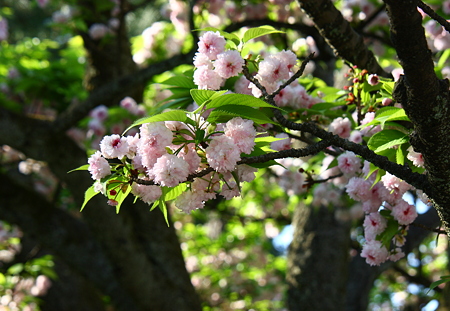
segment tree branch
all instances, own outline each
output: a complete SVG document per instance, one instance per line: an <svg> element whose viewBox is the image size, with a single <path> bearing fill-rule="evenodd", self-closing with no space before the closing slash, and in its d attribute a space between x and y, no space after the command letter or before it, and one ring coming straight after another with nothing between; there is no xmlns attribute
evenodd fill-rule
<svg viewBox="0 0 450 311"><path fill-rule="evenodd" d="M365 45L362 37L357 34L351 27L349 23L345 20L340 12L336 8L331 0L298 0L300 6L314 22L321 35L326 39L329 45L333 48L336 55L346 60L362 69L366 69L371 73L375 73L381 76L390 77L390 75L384 71L378 63L373 54Z"/></svg>

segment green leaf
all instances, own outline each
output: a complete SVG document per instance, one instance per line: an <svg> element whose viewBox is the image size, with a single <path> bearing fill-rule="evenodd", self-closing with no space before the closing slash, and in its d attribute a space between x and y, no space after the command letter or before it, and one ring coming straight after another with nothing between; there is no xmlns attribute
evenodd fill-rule
<svg viewBox="0 0 450 311"><path fill-rule="evenodd" d="M190 93L195 102L199 105L199 108L193 113L196 113L202 109L204 104L205 104L211 100L223 95L224 93L228 92L227 90L217 91L206 90L192 89Z"/></svg>
<svg viewBox="0 0 450 311"><path fill-rule="evenodd" d="M164 121L178 121L193 125L195 124L195 121L194 121L187 116L185 111L181 110L172 110L148 117L142 118L136 121L125 130L123 134L124 134L133 127L147 123L159 122Z"/></svg>
<svg viewBox="0 0 450 311"><path fill-rule="evenodd" d="M120 208L123 202L124 201L131 191L132 187L128 184L122 184L124 185L120 186L120 189L114 199L119 203L116 206L116 213L118 214L120 210ZM124 188L126 188L125 190L124 192Z"/></svg>
<svg viewBox="0 0 450 311"><path fill-rule="evenodd" d="M170 201L175 199L180 195L186 190L187 186L185 183L180 183L180 184L176 186L171 188L166 187L162 187L167 189L163 190L165 193L164 201Z"/></svg>
<svg viewBox="0 0 450 311"><path fill-rule="evenodd" d="M450 281L450 275L446 275L448 276L442 276L441 275L440 280L433 282L430 286L428 291L427 292L428 295L428 292L432 290L441 284L445 283Z"/></svg>
<svg viewBox="0 0 450 311"><path fill-rule="evenodd" d="M192 78L182 75L179 75L168 78L167 80L166 80L160 83L160 84L169 85L175 86L188 89L192 89L197 87L193 81Z"/></svg>
<svg viewBox="0 0 450 311"><path fill-rule="evenodd" d="M383 82L382 86L382 90L385 90L388 94L392 94L395 84L395 82Z"/></svg>
<svg viewBox="0 0 450 311"><path fill-rule="evenodd" d="M384 246L389 249L392 240L399 230L399 226L397 221L392 218L389 218L387 222L387 227L383 232L378 235L377 236L377 240L379 240L382 244Z"/></svg>
<svg viewBox="0 0 450 311"><path fill-rule="evenodd" d="M404 165L405 162L406 146L404 143L403 145L399 146L396 153L396 160L397 164Z"/></svg>
<svg viewBox="0 0 450 311"><path fill-rule="evenodd" d="M150 207L150 211L152 211L157 207L159 206L160 202L160 200L156 200L153 204L151 208Z"/></svg>
<svg viewBox="0 0 450 311"><path fill-rule="evenodd" d="M402 132L395 130L384 130L375 134L369 139L368 143L368 147L373 150L377 153L382 151L393 147L399 145L409 142L409 137Z"/></svg>
<svg viewBox="0 0 450 311"><path fill-rule="evenodd" d="M243 42L245 43L252 39L263 36L264 35L275 33L285 33L282 31L276 30L274 27L266 25L267 26L261 26L256 28L252 28L246 31L243 36Z"/></svg>
<svg viewBox="0 0 450 311"><path fill-rule="evenodd" d="M218 32L225 38L232 41L233 42L237 45L241 44L240 43L240 40L238 36L234 34L223 31L213 27L207 27L200 29L196 29L196 31L209 31Z"/></svg>
<svg viewBox="0 0 450 311"><path fill-rule="evenodd" d="M247 106L229 105L225 105L217 108L213 110L210 114L207 119L211 123L224 123L236 117L240 117L251 120L258 124L264 124L268 123L277 124L269 118L262 112L256 109Z"/></svg>
<svg viewBox="0 0 450 311"><path fill-rule="evenodd" d="M211 98L216 92L211 90L204 90L196 89L192 89L191 88L190 93L194 101L200 106Z"/></svg>
<svg viewBox="0 0 450 311"><path fill-rule="evenodd" d="M404 109L399 109L401 110L398 110L389 116L386 121L400 121L398 120L405 121L410 121L407 115L406 114Z"/></svg>
<svg viewBox="0 0 450 311"><path fill-rule="evenodd" d="M84 164L86 165L83 165L75 169L73 169L67 172L68 173L69 173L80 170L88 170L89 166L89 164Z"/></svg>
<svg viewBox="0 0 450 311"><path fill-rule="evenodd" d="M160 209L163 213L166 223L169 228L170 224L169 226L168 214L167 207L165 201L160 199L160 203L159 205Z"/></svg>
<svg viewBox="0 0 450 311"><path fill-rule="evenodd" d="M6 282L6 278L4 274L2 273L0 273L0 285L4 285Z"/></svg>
<svg viewBox="0 0 450 311"><path fill-rule="evenodd" d="M240 94L227 94L225 95L219 96L211 100L211 102L206 105L207 109L213 108L217 108L226 105L235 105L252 107L257 108L267 107L270 108L278 108L271 105L260 99L250 95Z"/></svg>
<svg viewBox="0 0 450 311"><path fill-rule="evenodd" d="M94 189L94 183L92 186L87 189L85 193L84 200L83 204L80 210L80 212L83 211L83 210L85 206L88 202L93 197L99 193L101 192L96 192Z"/></svg>
<svg viewBox="0 0 450 311"><path fill-rule="evenodd" d="M17 263L8 268L7 273L8 274L14 274L12 275L18 274L22 272L24 268L24 265L21 263Z"/></svg>

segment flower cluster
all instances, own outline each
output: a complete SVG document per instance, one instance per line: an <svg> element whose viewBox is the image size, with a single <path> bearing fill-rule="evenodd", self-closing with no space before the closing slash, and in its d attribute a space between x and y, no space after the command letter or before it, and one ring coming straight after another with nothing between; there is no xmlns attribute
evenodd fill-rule
<svg viewBox="0 0 450 311"><path fill-rule="evenodd" d="M195 56L194 61L194 65L196 68L194 75L194 83L201 89L219 90L225 79L236 76L242 72L244 61L239 52L235 50L231 50L225 51L226 39L218 32L209 31L202 35L198 44L198 51Z"/></svg>
<svg viewBox="0 0 450 311"><path fill-rule="evenodd" d="M211 135L203 137L201 141L196 143L194 139L203 129L177 121L145 123L140 126L139 133L134 135L122 136L116 134L105 136L100 143L100 151L95 152L88 160L88 169L96 183L96 191L100 191L108 197L110 205L118 205L116 197L125 185L130 184L132 193L147 203L152 203L162 195L161 187L175 187L182 183L187 181L189 175L194 174L209 166L215 171L199 178L189 183L190 191L186 191L177 199L176 204L180 209L186 212L203 207L205 201L215 198L218 192L224 197L229 199L240 194L238 182L253 180L256 169L246 165L236 165L241 159L241 154L248 154L252 152L255 145L256 132L252 121L236 117L223 124L223 132L216 132ZM128 180L112 187L111 176L119 171L127 172ZM119 160L119 164L110 163L115 159Z"/></svg>

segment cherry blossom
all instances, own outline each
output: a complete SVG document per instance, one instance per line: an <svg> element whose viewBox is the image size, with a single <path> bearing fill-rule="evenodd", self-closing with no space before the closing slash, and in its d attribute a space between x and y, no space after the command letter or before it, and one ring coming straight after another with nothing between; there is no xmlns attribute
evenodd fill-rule
<svg viewBox="0 0 450 311"><path fill-rule="evenodd" d="M379 265L387 260L389 256L389 253L385 246L382 245L380 241L374 240L370 240L372 241L367 241L363 246L362 252L361 253L361 257L366 258L366 262L372 266L377 265Z"/></svg>
<svg viewBox="0 0 450 311"><path fill-rule="evenodd" d="M223 36L221 36L219 32L208 31L199 38L198 47L199 52L208 56L210 60L215 60L218 54L223 53L225 49L226 42Z"/></svg>
<svg viewBox="0 0 450 311"><path fill-rule="evenodd" d="M121 158L125 156L129 151L128 143L126 138L116 134L114 134L109 136L105 136L100 143L100 149L104 157L108 159L117 158Z"/></svg>
<svg viewBox="0 0 450 311"><path fill-rule="evenodd" d="M89 166L88 170L91 174L93 180L99 180L111 174L111 171L110 166L108 162L102 155L100 151L96 151L88 160Z"/></svg>
<svg viewBox="0 0 450 311"><path fill-rule="evenodd" d="M253 150L255 143L256 130L253 125L253 121L249 120L245 120L239 117L232 119L225 124L224 130L225 136L232 138L234 143L238 148L240 153L250 154Z"/></svg>
<svg viewBox="0 0 450 311"><path fill-rule="evenodd" d="M208 163L210 166L219 172L223 173L234 170L237 162L240 160L240 153L232 138L224 135L223 135L213 137L209 145L205 150Z"/></svg>

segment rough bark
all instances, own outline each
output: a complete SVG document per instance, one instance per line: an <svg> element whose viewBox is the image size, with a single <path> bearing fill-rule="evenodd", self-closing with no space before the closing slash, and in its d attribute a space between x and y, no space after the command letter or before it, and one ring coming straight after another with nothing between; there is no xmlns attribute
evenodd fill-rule
<svg viewBox="0 0 450 311"><path fill-rule="evenodd" d="M300 6L314 22L321 35L325 38L328 43L333 49L336 55L363 69L367 69L369 72L388 77L389 76L380 66L372 53L365 45L361 36L353 30L349 23L345 20L340 12L336 8L331 0L297 0Z"/></svg>
<svg viewBox="0 0 450 311"><path fill-rule="evenodd" d="M288 262L288 271L287 280L289 285L288 294L288 306L290 311L344 310L345 295L348 270L348 258L350 243L349 234L350 226L346 223L340 223L335 219L334 210L325 207L315 208L301 204L295 211L293 222L295 228L293 241L289 249Z"/></svg>
<svg viewBox="0 0 450 311"><path fill-rule="evenodd" d="M411 136L411 143L416 151L423 154L427 176L432 189L426 193L431 197L450 238L450 134L450 110L449 85L448 80L439 80L434 71L434 66L430 51L428 48L422 23L422 18L417 9L418 1L412 0L386 0L388 14L390 19L392 40L397 51L399 60L404 70L404 76L399 81L394 92L395 99L401 103L414 126L414 131Z"/></svg>

